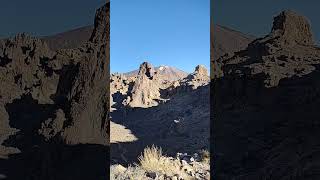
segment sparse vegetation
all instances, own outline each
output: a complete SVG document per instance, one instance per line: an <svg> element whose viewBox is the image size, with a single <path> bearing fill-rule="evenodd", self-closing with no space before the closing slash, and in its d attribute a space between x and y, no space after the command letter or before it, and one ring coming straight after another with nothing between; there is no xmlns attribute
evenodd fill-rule
<svg viewBox="0 0 320 180"><path fill-rule="evenodd" d="M138 159L141 166L144 169L148 172L157 172L165 174L172 176L179 173L180 172L181 162L177 160L173 160L167 157L162 154L162 149L152 145L152 147L148 147L144 149L143 155L141 155Z"/></svg>
<svg viewBox="0 0 320 180"><path fill-rule="evenodd" d="M110 170L111 172L110 179L115 180L138 180L142 179L145 180L149 179L150 180L154 179L165 180L173 179L182 180L190 180L203 179L207 180L210 179L209 171L210 167L206 162L209 162L209 152L206 150L202 150L200 154L201 160L202 162L196 160L192 156L187 155L182 158L177 156L176 158L165 156L162 152L162 148L152 145L151 147L146 147L143 152L138 158L138 164L133 165L126 168L121 165L112 165ZM190 160L193 158L194 160Z"/></svg>
<svg viewBox="0 0 320 180"><path fill-rule="evenodd" d="M210 152L208 150L204 150L204 149L200 151L200 155L201 161L205 163L210 164Z"/></svg>

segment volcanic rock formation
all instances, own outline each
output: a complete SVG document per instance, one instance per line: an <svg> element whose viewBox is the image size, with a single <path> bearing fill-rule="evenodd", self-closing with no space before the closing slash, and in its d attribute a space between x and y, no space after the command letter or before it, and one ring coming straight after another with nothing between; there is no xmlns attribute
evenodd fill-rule
<svg viewBox="0 0 320 180"><path fill-rule="evenodd" d="M126 127L131 133L126 135L131 138L133 134L137 138L132 142L127 142L120 137L114 140L126 142L115 145L111 147L112 151L111 154L112 162L121 163L133 162L146 146L155 144L161 147L169 154L174 155L178 152L182 152L193 153L199 150L209 148L209 87L208 85L210 80L207 69L201 65L197 66L194 72L184 78L169 82L162 79L166 75L162 76L158 72L150 63L145 62L140 65L139 74L135 77L127 77L122 74L115 74L111 76L111 94L114 102L112 106L111 121ZM118 136L117 128L110 130L112 135Z"/></svg>
<svg viewBox="0 0 320 180"><path fill-rule="evenodd" d="M143 63L142 63L139 69L139 72L134 84L131 95L131 100L129 104L130 107L142 107L146 106L147 107L157 105L156 99L157 101L160 97L160 87L159 83L160 83L155 74L155 71L152 65L146 62L145 62Z"/></svg>
<svg viewBox="0 0 320 180"><path fill-rule="evenodd" d="M162 79L160 80L170 82L174 81L178 81L177 80L185 78L185 77L189 74L185 72L174 67L163 65L154 68L156 74L158 74L158 76L162 76L158 79ZM136 70L123 74L127 77L135 77L138 75L139 71L140 70Z"/></svg>
<svg viewBox="0 0 320 180"><path fill-rule="evenodd" d="M319 142L314 137L320 136L319 115L319 91L320 87L319 80L320 49L313 44L311 28L306 18L291 11L285 11L274 18L273 28L267 36L256 40L249 44L247 48L232 55L220 58L215 61L220 71L215 71L213 86L212 109L214 110L212 122L215 160L215 179L245 179L249 180L262 179L278 180L293 179L318 179L320 175L316 172L319 167Z"/></svg>
<svg viewBox="0 0 320 180"><path fill-rule="evenodd" d="M98 9L95 17L94 30L89 40L78 48L65 50L51 51L45 42L25 34L19 34L15 38L0 41L0 79L1 83L0 94L0 158L6 158L6 160L0 160L0 173L10 179L23 179L27 177L34 179L76 179L101 178L106 177L105 167L107 167L106 147L108 140L108 124L107 120L109 109L109 93L106 87L109 83L109 36L109 3ZM81 160L91 157L92 162L99 153L100 159L91 167L82 167ZM61 155L70 162L61 163ZM19 164L24 164L27 168L20 168ZM90 152L97 147L95 155ZM104 166L102 170L101 163ZM60 168L65 169L63 172Z"/></svg>

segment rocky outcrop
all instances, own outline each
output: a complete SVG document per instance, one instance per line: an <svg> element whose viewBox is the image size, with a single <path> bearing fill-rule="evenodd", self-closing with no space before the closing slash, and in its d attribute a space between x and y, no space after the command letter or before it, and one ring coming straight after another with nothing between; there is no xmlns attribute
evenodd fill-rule
<svg viewBox="0 0 320 180"><path fill-rule="evenodd" d="M217 59L221 65L221 74L217 73L213 83L212 106L213 112L212 123L214 144L215 164L215 179L245 179L249 180L260 179L277 179L281 180L290 179L318 179L319 175L315 172L319 167L318 148L319 144L317 140L313 138L319 135L319 124L317 108L319 104L319 75L320 53L319 48L314 45L310 26L306 18L291 11L284 11L274 19L273 27L270 33L266 36L250 43L246 49L235 53L234 56Z"/></svg>
<svg viewBox="0 0 320 180"><path fill-rule="evenodd" d="M207 69L203 65L199 65L196 67L194 72L188 75L180 74L181 73L175 74L177 72L174 68L167 66L161 66L156 69L148 62L145 62L140 65L139 72L136 77L131 75L135 72L134 71L124 74L115 74L111 75L111 96L112 102L111 109L117 106L119 109L119 106L127 106L132 108L139 107L147 108L148 107L156 106L160 103L164 103L173 95L181 91L181 93L191 91L198 88L200 86L207 86L210 80Z"/></svg>
<svg viewBox="0 0 320 180"><path fill-rule="evenodd" d="M179 87L186 88L191 87L192 89L196 89L201 86L205 86L209 84L210 80L207 69L203 65L199 65L195 67L195 71L187 76L187 77L180 82L181 86Z"/></svg>
<svg viewBox="0 0 320 180"><path fill-rule="evenodd" d="M279 38L279 41L284 43L284 45L292 45L296 44L308 46L313 46L314 44L313 34L312 34L310 25L308 21L305 17L299 15L293 11L287 10L288 11L284 11L279 15L274 18L274 19L271 36L274 38Z"/></svg>
<svg viewBox="0 0 320 180"><path fill-rule="evenodd" d="M129 163L136 159L146 146L156 144L164 148L171 155L176 153L177 151L191 153L201 149L208 149L209 141L209 87L208 85L210 80L207 69L204 66L200 65L195 68L195 72L190 74L185 78L170 82L164 81L162 76L153 67L150 63L145 62L140 65L140 71L134 81L128 80L131 78L121 74L115 74L111 77L112 81L112 95L114 103L112 106L111 120L116 123L125 126L136 138L133 142L130 134L123 134L120 139L117 129L112 129L110 132L124 143L117 144L113 143L111 157L113 163Z"/></svg>
<svg viewBox="0 0 320 180"><path fill-rule="evenodd" d="M78 58L82 60L77 66L75 77L72 82L72 86L69 92L67 100L70 104L68 125L65 128L62 134L63 139L68 143L74 144L83 143L89 143L106 144L108 139L107 132L107 120L109 108L109 95L107 86L109 83L109 62L105 59L109 59L109 40L106 35L109 34L109 24L107 20L109 16L107 12L109 11L108 6L104 6L98 10L95 18L94 31L89 41L86 45L86 54L82 55L80 50L81 57ZM85 127L91 127L89 128L83 128Z"/></svg>
<svg viewBox="0 0 320 180"><path fill-rule="evenodd" d="M163 156L162 158L164 162L159 162L159 169L151 171L148 169L143 169L145 168L138 165L126 168L119 164L110 166L111 172L110 176L112 180L129 179L129 178L151 180L155 179L164 180L170 179L174 180L185 179L206 180L210 180L210 167L208 162L203 161L202 156L197 153L192 154L194 155L189 155L186 153L177 153L176 158ZM161 163L169 167L166 171L163 171L161 167Z"/></svg>
<svg viewBox="0 0 320 180"><path fill-rule="evenodd" d="M0 160L0 173L11 179L19 179L32 176L32 179L75 179L93 177L105 177L106 158L101 153L106 153L106 147L108 139L109 91L108 85L109 79L109 3L97 10L94 28L91 38L78 48L53 51L49 49L46 43L39 39L23 34L19 34L14 38L0 42L0 71L2 86L0 90L0 156L8 160ZM98 160L94 168L83 166L80 162L73 166L71 164L86 158L94 160L99 154L104 161ZM69 160L63 164L58 157L63 157ZM93 149L97 150L96 154L92 154ZM24 164L27 168L23 168L19 165ZM103 163L103 172L100 164ZM60 168L68 170L63 172ZM39 172L37 175L32 172ZM73 171L78 168L78 172Z"/></svg>
<svg viewBox="0 0 320 180"><path fill-rule="evenodd" d="M289 11L284 11L274 19L274 25L270 34L262 38L256 40L249 44L247 49L238 52L232 57L226 57L218 59L217 62L220 66L220 71L215 71L215 77L219 77L228 74L236 74L246 76L250 76L260 74L265 76L264 81L266 87L270 87L277 86L280 80L294 76L301 76L312 72L315 68L312 64L318 64L320 59L319 54L320 50L313 44L312 35L308 21L302 16L300 16L293 12Z"/></svg>
<svg viewBox="0 0 320 180"><path fill-rule="evenodd" d="M129 104L130 107L146 107L153 106L158 104L156 100L160 98L160 89L159 82L155 75L155 71L153 67L150 63L145 62L140 65L139 72L134 84L132 91L131 100Z"/></svg>
<svg viewBox="0 0 320 180"><path fill-rule="evenodd" d="M171 82L179 80L184 78L189 74L185 72L174 67L169 66L165 65L162 65L154 68L155 72L161 81L167 82ZM140 70L135 70L123 74L127 77L135 77L138 75L139 71Z"/></svg>

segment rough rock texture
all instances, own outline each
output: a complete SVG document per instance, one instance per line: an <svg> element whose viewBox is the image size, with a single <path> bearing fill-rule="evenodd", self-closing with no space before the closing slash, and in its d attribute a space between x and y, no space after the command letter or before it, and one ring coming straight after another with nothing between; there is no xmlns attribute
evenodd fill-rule
<svg viewBox="0 0 320 180"><path fill-rule="evenodd" d="M214 159L215 179L244 179L251 180L262 179L271 180L276 179L280 180L295 179L319 179L319 145L319 141L314 137L318 137L320 131L318 106L319 108L319 75L320 53L319 48L313 45L312 35L310 26L304 17L290 11L284 11L274 19L274 25L270 34L253 42L244 50L236 52L234 56L219 59L221 66L221 73L216 76L213 83L212 104L213 114L212 125L213 131Z"/></svg>
<svg viewBox="0 0 320 180"><path fill-rule="evenodd" d="M171 174L159 171L153 172L149 171L138 165L131 167L126 168L121 165L117 164L110 167L111 171L110 178L112 180L135 179L152 180L154 179L159 180L179 180L183 179L190 180L188 179L197 180L210 180L210 167L208 162L203 161L203 160L197 152L192 155L188 155L187 153L177 153L177 155L175 158L171 157L166 157L164 156L161 158L166 159L166 163L171 164L176 164L176 169L172 168L171 171L175 171Z"/></svg>
<svg viewBox="0 0 320 180"><path fill-rule="evenodd" d="M140 65L139 72L136 77L132 77L133 71L129 73L127 77L125 74L115 74L111 76L111 94L112 104L121 101L121 105L128 105L131 107L141 107L146 108L156 106L160 103L166 101L166 97L175 93L176 93L182 89L181 91L185 91L189 89L191 91L195 89L200 86L204 86L208 84L210 80L209 78L207 69L203 65L199 65L196 67L194 72L188 75L183 75L181 74L172 76L172 72L173 68L166 66L161 66L156 70L149 62L145 62ZM117 100L112 99L117 97ZM118 95L115 94L118 92Z"/></svg>
<svg viewBox="0 0 320 180"><path fill-rule="evenodd" d="M275 38L279 37L280 41L285 43L285 45L295 44L306 45L306 46L310 45L314 45L313 34L312 34L310 25L308 21L305 17L299 15L292 11L288 10L283 12L279 15L274 18L273 26L271 35Z"/></svg>
<svg viewBox="0 0 320 180"><path fill-rule="evenodd" d="M185 78L178 81L172 83L164 92L169 93L165 96L170 96L173 94L175 94L181 92L187 92L192 91L202 86L206 86L209 84L210 80L207 69L202 65L198 65L197 67L196 65L194 72L190 74L186 77Z"/></svg>
<svg viewBox="0 0 320 180"><path fill-rule="evenodd" d="M125 138L118 137L123 143L113 143L111 149L111 157L113 163L129 163L135 161L144 148L149 145L155 144L161 147L170 155L174 155L178 152L182 152L193 153L201 149L209 149L209 83L210 79L207 71L205 67L200 65L195 68L195 72L182 79L171 82L167 82L160 79L164 76L159 75L149 63L142 63L140 67L140 72L134 81L129 80L125 75L115 75L112 77L112 95L114 103L112 106L111 121L126 127L130 132L128 140L132 139L132 134L137 138L131 142L122 140ZM116 129L111 129L111 134L117 136ZM126 102L136 103L134 107ZM153 102L152 106L143 102Z"/></svg>
<svg viewBox="0 0 320 180"><path fill-rule="evenodd" d="M139 72L134 84L132 91L131 100L129 104L130 107L148 107L153 106L158 104L156 100L160 99L160 87L158 79L155 76L155 71L153 67L150 63L145 62L140 65Z"/></svg>
<svg viewBox="0 0 320 180"><path fill-rule="evenodd" d="M109 110L109 95L107 86L109 81L109 3L99 9L96 14L94 28L91 38L78 48L65 50L51 51L43 41L24 34L19 34L14 38L0 42L0 79L1 83L0 94L0 159L0 174L10 179L56 179L86 179L90 178L101 179L106 179L105 168L107 164L106 159L108 136L109 131L107 119ZM94 161L95 165L89 167L80 161Z"/></svg>
<svg viewBox="0 0 320 180"><path fill-rule="evenodd" d="M109 108L108 99L109 95L106 87L109 83L109 62L105 59L109 59L109 55L107 52L109 48L109 38L106 36L109 35L109 24L107 20L109 18L107 6L105 6L98 10L96 15L93 33L89 41L86 45L86 54L79 58L83 61L78 65L78 69L73 80L73 85L70 90L68 100L66 101L70 102L70 114L68 123L69 123L62 134L63 138L68 144L91 143L103 144L107 143L107 120ZM85 127L91 127L89 128L83 128ZM80 49L80 54L82 53Z"/></svg>
<svg viewBox="0 0 320 180"><path fill-rule="evenodd" d="M301 76L312 72L315 68L312 64L318 64L320 59L319 54L319 48L310 43L313 42L310 26L305 18L290 11L284 11L278 16L274 18L274 25L270 34L263 38L258 39L249 44L247 49L238 52L232 57L224 57L217 60L217 64L220 64L220 71L218 70L214 72L216 78L224 75L222 74L230 74L249 75L262 74L266 77L264 81L265 85L269 87L277 86L281 79L296 76Z"/></svg>
<svg viewBox="0 0 320 180"><path fill-rule="evenodd" d="M137 77L126 77L125 75L117 73L113 74L111 74L110 81L110 108L112 112L113 108L112 106L115 105L116 102L118 102L122 105L124 105L128 104L130 100L130 96L129 96L136 78Z"/></svg>

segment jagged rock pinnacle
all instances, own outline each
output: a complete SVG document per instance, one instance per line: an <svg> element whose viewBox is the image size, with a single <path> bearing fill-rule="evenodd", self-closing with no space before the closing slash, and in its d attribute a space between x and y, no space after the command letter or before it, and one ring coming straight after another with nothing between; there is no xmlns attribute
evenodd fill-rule
<svg viewBox="0 0 320 180"><path fill-rule="evenodd" d="M153 66L151 64L147 62L143 62L140 66L138 76L141 76L146 75L150 80L154 75L155 71Z"/></svg>
<svg viewBox="0 0 320 180"><path fill-rule="evenodd" d="M195 73L200 74L198 75L208 76L208 72L205 66L203 65L197 65L195 68Z"/></svg>
<svg viewBox="0 0 320 180"><path fill-rule="evenodd" d="M295 12L290 10L287 10L282 12L277 16L274 19L273 25L271 33L274 36L279 37L283 40L284 40L286 44L294 44L309 45L313 45L314 43L311 27L308 21L305 17L300 15Z"/></svg>

